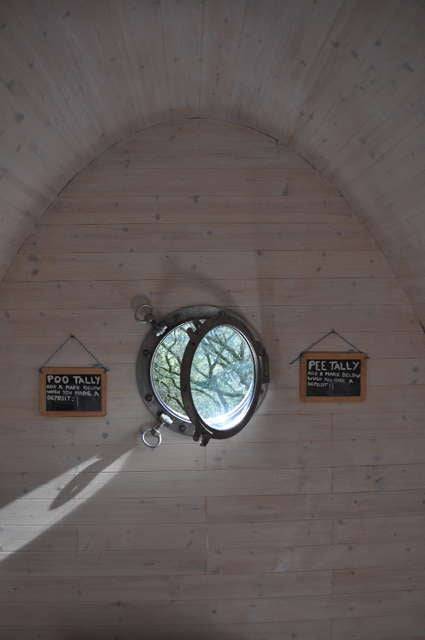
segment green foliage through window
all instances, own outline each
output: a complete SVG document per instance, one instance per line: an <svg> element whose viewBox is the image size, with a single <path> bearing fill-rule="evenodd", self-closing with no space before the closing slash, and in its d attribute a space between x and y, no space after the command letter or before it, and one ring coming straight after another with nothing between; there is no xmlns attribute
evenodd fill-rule
<svg viewBox="0 0 425 640"><path fill-rule="evenodd" d="M193 400L197 411L203 420L216 428L226 429L237 420L239 415L251 401L254 386L255 372L254 360L249 344L239 331L229 326L219 325L210 330L200 342L194 355L190 375L190 382ZM151 379L156 394L164 406L181 419L188 420L184 407L180 387L180 371L184 353L189 339L187 332L189 328L195 328L192 322L186 322L176 327L163 338L155 350L151 365Z"/></svg>

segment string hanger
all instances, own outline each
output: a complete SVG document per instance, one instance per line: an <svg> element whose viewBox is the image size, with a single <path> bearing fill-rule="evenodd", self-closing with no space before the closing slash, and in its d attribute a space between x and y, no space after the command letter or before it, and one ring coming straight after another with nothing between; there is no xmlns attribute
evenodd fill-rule
<svg viewBox="0 0 425 640"><path fill-rule="evenodd" d="M70 334L48 358L39 368L40 373L44 367L50 362L59 351L61 351L70 340L75 340L95 361L98 367L103 369L105 372L109 371L109 368L105 366L85 344L77 337L73 334Z"/></svg>
<svg viewBox="0 0 425 640"><path fill-rule="evenodd" d="M366 353L357 347L350 341L334 329L331 330L314 342L300 352L289 364L291 365L300 360L303 354L311 350L315 346L324 340L331 335L335 335L351 347L353 351L364 354L368 357Z"/></svg>

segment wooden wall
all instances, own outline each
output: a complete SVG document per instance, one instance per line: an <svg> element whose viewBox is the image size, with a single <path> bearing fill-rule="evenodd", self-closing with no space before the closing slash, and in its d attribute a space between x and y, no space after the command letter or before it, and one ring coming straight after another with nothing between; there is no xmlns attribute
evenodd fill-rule
<svg viewBox="0 0 425 640"><path fill-rule="evenodd" d="M296 155L254 131L209 120L188 119L176 124L154 126L102 154L73 180L45 214L35 234L24 243L0 287L0 635L3 640L182 638L237 640L403 640L423 638L425 627L425 432L425 337L401 288L382 255L339 193ZM168 431L163 446L154 452L136 443L137 430L151 422L135 386L135 358L146 329L134 321L130 300L141 293L150 297L158 314L188 304L211 303L236 308L257 327L270 353L272 378L268 394L256 417L240 435L227 442L211 442L206 449ZM41 418L37 409L37 368L70 332L77 334L111 369L108 417L86 420ZM288 363L299 351L333 327L370 354L368 398L364 404L309 405L298 402L297 367ZM69 344L54 363L87 363L87 357ZM340 341L328 340L324 347L342 348Z"/></svg>
<svg viewBox="0 0 425 640"><path fill-rule="evenodd" d="M0 277L40 217L75 173L112 144L140 128L185 115L210 116L265 130L281 141L288 142L334 182L364 218L415 305L418 316L425 322L425 250L424 181L425 159L425 4L421 0L80 0L8 0L0 4Z"/></svg>

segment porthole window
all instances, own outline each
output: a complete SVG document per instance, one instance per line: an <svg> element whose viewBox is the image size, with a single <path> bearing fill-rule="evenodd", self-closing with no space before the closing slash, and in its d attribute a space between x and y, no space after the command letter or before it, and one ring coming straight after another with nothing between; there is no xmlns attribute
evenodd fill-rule
<svg viewBox="0 0 425 640"><path fill-rule="evenodd" d="M171 427L181 433L188 433L205 445L210 438L229 438L244 428L263 399L269 378L266 352L254 330L235 312L213 307L202 306L183 308L167 316L159 322L151 320L152 326L141 347L137 361L137 380L140 393L149 410L158 418L166 414Z"/></svg>
<svg viewBox="0 0 425 640"><path fill-rule="evenodd" d="M171 417L188 422L189 419L185 412L182 395L181 396L180 375L183 356L189 340L188 328L195 328L191 322L186 322L173 328L160 339L153 353L150 365L150 377L153 391L156 397L165 410L169 413Z"/></svg>

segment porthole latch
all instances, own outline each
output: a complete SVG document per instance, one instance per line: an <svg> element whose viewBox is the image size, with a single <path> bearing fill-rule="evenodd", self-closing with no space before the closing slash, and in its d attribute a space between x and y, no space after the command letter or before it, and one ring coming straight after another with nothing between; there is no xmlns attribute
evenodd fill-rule
<svg viewBox="0 0 425 640"><path fill-rule="evenodd" d="M164 334L167 330L167 324L157 321L154 315L152 304L144 303L139 305L135 308L134 315L136 321L142 324L150 324L155 332L155 336L159 337Z"/></svg>
<svg viewBox="0 0 425 640"><path fill-rule="evenodd" d="M173 421L167 414L164 413L159 416L161 421L159 425L143 430L140 435L142 441L147 447L151 448L155 448L159 447L162 443L162 435L160 429L164 426L170 426Z"/></svg>
<svg viewBox="0 0 425 640"><path fill-rule="evenodd" d="M211 438L211 435L207 432L201 428L200 424L196 424L195 427L195 431L192 437L195 442L198 442L200 439L200 445L204 447L207 446L207 445Z"/></svg>

